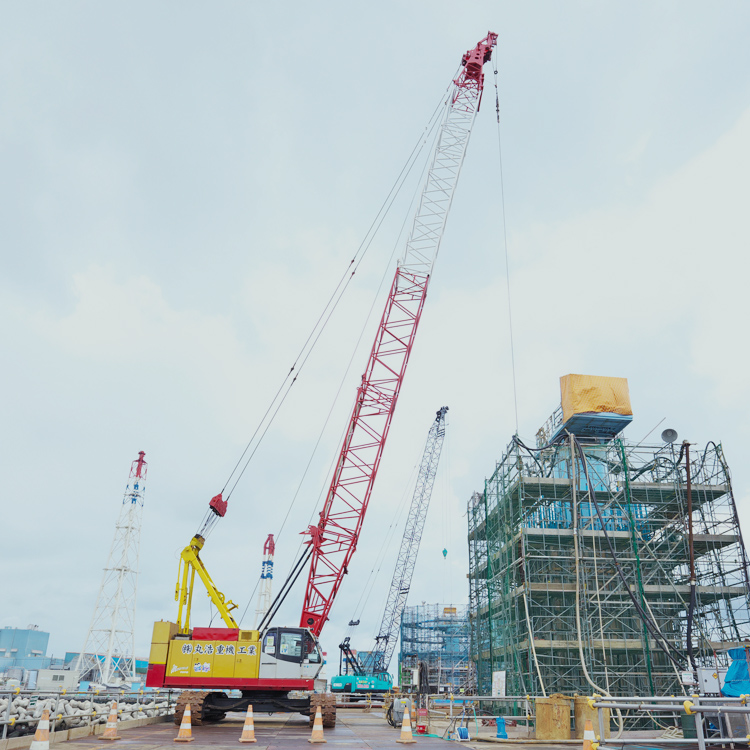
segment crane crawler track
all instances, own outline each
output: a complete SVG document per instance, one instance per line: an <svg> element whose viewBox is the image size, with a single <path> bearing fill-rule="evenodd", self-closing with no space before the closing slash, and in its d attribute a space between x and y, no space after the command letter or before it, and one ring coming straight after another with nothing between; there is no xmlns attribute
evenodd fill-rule
<svg viewBox="0 0 750 750"><path fill-rule="evenodd" d="M197 726L217 722L224 718L225 712L212 710L206 707L206 699L214 693L214 691L183 691L178 698L175 705L174 723L179 726L181 723L186 706L190 703L191 711L191 726ZM226 697L225 693L219 693L220 696Z"/></svg>
<svg viewBox="0 0 750 750"><path fill-rule="evenodd" d="M310 704L309 723L312 728L316 712L318 706L321 706L322 719L324 728L333 728L336 724L336 696L330 693L321 694L319 693L313 693L310 697Z"/></svg>

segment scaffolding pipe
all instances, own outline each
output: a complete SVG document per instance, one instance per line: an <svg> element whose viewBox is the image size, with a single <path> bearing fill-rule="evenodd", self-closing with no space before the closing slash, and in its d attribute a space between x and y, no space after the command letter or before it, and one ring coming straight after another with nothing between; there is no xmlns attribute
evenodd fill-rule
<svg viewBox="0 0 750 750"><path fill-rule="evenodd" d="M578 518L577 479L574 437L566 430L569 440L571 455L571 481L572 503L572 518L575 564L575 592L576 596L575 613L579 656L584 676L588 683L598 692L608 696L610 692L596 685L590 677L585 661L582 642L582 632L580 614L580 554L578 542ZM619 729L615 739L621 737L624 730L624 719L618 708L617 713ZM586 470L587 485L589 494L591 498L591 483ZM581 459L585 467L586 455L581 450ZM595 583L598 591L598 579Z"/></svg>

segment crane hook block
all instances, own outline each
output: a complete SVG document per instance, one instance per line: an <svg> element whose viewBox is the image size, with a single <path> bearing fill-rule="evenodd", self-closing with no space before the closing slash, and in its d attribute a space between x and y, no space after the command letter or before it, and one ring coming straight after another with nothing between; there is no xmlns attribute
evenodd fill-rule
<svg viewBox="0 0 750 750"><path fill-rule="evenodd" d="M227 509L228 501L222 499L222 493L220 493L213 497L209 503L209 507L216 515L220 517L224 517Z"/></svg>

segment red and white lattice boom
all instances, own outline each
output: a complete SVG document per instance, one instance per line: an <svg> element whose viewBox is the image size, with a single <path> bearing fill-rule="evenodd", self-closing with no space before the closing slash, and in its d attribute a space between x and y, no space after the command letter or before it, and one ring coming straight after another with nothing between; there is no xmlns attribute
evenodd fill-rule
<svg viewBox="0 0 750 750"><path fill-rule="evenodd" d="M349 425L319 521L308 529L312 555L300 624L319 636L355 550L421 316L429 283L476 114L480 104L484 81L483 66L490 58L497 39L497 34L489 34L464 56L446 108L437 142L403 258L399 262L364 375L358 390Z"/></svg>

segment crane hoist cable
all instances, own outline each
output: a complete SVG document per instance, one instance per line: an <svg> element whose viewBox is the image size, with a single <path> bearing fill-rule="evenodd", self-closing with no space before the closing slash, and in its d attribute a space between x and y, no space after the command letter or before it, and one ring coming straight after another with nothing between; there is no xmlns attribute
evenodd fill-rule
<svg viewBox="0 0 750 750"><path fill-rule="evenodd" d="M484 64L490 60L498 35L490 32L461 58L462 68L453 85L405 251L397 266L385 308L359 388L332 481L317 523L308 527L308 542L313 550L300 623L317 636L323 628L356 548L422 314L427 292L484 87Z"/></svg>
<svg viewBox="0 0 750 750"><path fill-rule="evenodd" d="M435 128L438 121L436 117L445 94L443 94L408 157L395 181L371 223L364 237L313 327L290 369L262 419L226 481L222 493L226 489L248 451L262 424L295 368L301 357L305 356L289 387L294 384L300 372L342 296L354 276L371 245L377 233L404 185L427 141L427 137ZM229 494L233 492L248 465L249 459L240 472ZM257 449L257 444L249 458L250 460ZM261 440L268 428L269 423L261 435Z"/></svg>
<svg viewBox="0 0 750 750"><path fill-rule="evenodd" d="M518 405L516 373L511 295L511 288L509 266L509 259L505 197L500 116L500 109L497 65L494 65L494 77L495 95L499 167L500 191L502 211L502 228L506 279L507 291L509 336L514 405L516 435L519 431Z"/></svg>
<svg viewBox="0 0 750 750"><path fill-rule="evenodd" d="M453 79L421 196L404 252L397 265L395 275L356 398L332 480L317 524L310 524L306 532L310 553L309 573L299 625L317 637L321 632L355 551L423 310L429 284L484 88L484 65L490 60L497 41L497 34L489 31L483 39L463 55L458 75ZM353 275L352 271L319 327L309 341L314 346ZM239 461L225 485L225 490L236 472L237 476L226 497L231 496L257 449L257 442L241 469ZM217 518L225 515L227 502L221 493L210 500L209 509ZM299 368L270 416L272 421L299 374ZM267 613L266 621L274 615L284 598L278 598L278 605ZM216 519L208 518L202 530L208 531ZM299 574L298 570L285 588L287 594ZM303 366L309 356L309 348L302 361ZM269 430L267 424L259 439Z"/></svg>
<svg viewBox="0 0 750 750"><path fill-rule="evenodd" d="M367 329L382 289L387 279L389 269L397 251L408 220L412 215L413 205L419 195L419 189L416 187L399 232L393 246L391 254L376 291L373 296L369 310L360 330L359 335L352 349L348 363L319 434L280 527L276 534L277 543L294 507L314 458L347 379L362 340ZM242 621L252 601L260 581L259 577L239 621ZM308 525L312 522L316 509L320 504L325 487L322 488L308 520ZM436 119L429 131L426 127L423 133L424 144L428 141L438 122ZM300 554L305 542L301 541L295 554L295 560ZM327 476L332 474L336 459L334 455ZM424 178L428 166L425 162L420 181ZM371 585L373 585L380 570L379 564ZM340 436L339 443L344 439L345 427Z"/></svg>
<svg viewBox="0 0 750 750"><path fill-rule="evenodd" d="M369 324L381 291L387 279L388 271L397 251L400 246L401 238L405 230L408 219L413 216L412 211L413 206L420 194L419 188L417 185L411 200L392 250L388 263L385 268L378 287L374 295L367 315L362 326L357 340L354 346L345 372L340 382L335 399L331 406L328 416L319 436L316 448L322 438L323 432L333 411L336 402L342 390L362 340ZM385 540L381 546L380 559L372 569L368 578L371 591L374 586L381 569L382 563L385 557L386 549L393 536L392 532L389 539ZM312 523L315 511L319 505L325 488L321 488L320 494L308 520L308 524ZM398 521L404 506L403 502L399 507L399 512L398 519L390 525L394 532L398 525ZM361 602L364 596L365 601L369 598L369 594L365 595L367 591L367 583L362 591L360 598ZM327 476L332 474L337 457L333 457ZM426 162L420 178L420 184L424 180L428 166ZM358 604L352 621L359 619L357 610L361 616L361 611ZM343 441L345 432L348 427L348 424L340 435L339 442ZM412 473L416 474L417 470L417 464L415 463ZM301 542L297 552L298 554L305 542ZM302 479L294 497L298 494L302 483ZM411 477L406 486L411 486ZM285 519L290 515L288 510ZM404 494L404 499L407 490L405 489Z"/></svg>
<svg viewBox="0 0 750 750"><path fill-rule="evenodd" d="M295 359L272 398L244 449L225 482L220 493L212 499L201 523L198 534L204 538L208 536L218 519L226 514L226 504L233 493L292 388L331 317L371 246L375 237L412 171L430 137L440 121L439 114L444 103L446 93L450 91L450 84L445 90L427 122L358 247L320 313ZM236 474L235 480L225 498L225 493Z"/></svg>

